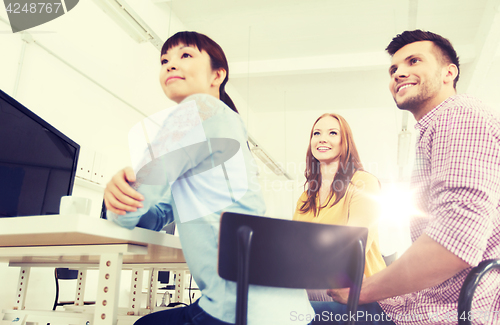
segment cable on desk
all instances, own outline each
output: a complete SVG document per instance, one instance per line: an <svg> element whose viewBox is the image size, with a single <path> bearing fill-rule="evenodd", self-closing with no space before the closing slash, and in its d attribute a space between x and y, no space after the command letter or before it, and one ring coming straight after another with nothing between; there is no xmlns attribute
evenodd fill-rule
<svg viewBox="0 0 500 325"><path fill-rule="evenodd" d="M62 306L76 303L73 301L69 301L59 302L59 290L60 292L59 280L74 280L78 278L78 270L72 270L68 268L55 268L54 275L56 287L55 298L54 304L52 310L56 310L57 306ZM83 301L82 303L85 305L91 305L95 304L95 301L91 301L87 302ZM83 296L82 299L83 300Z"/></svg>

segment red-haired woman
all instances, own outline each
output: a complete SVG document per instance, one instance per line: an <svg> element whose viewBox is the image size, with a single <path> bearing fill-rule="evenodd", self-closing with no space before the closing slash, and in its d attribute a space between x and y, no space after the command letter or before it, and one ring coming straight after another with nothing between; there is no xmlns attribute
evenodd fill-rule
<svg viewBox="0 0 500 325"><path fill-rule="evenodd" d="M379 216L379 205L376 199L380 193L380 184L377 178L363 169L353 138L351 130L345 119L340 115L327 113L319 117L315 122L311 131L310 140L306 156L306 182L304 186L305 190L297 202L297 206L293 220L338 225L344 225L365 227L369 229L366 251L366 258L364 275L368 277L387 267L380 252L377 227L377 220ZM310 300L330 300L324 291L309 291Z"/></svg>

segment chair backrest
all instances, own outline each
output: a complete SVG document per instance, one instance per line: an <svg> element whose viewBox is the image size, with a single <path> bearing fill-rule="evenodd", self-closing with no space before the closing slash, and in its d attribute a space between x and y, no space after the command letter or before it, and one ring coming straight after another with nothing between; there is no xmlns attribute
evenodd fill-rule
<svg viewBox="0 0 500 325"><path fill-rule="evenodd" d="M221 217L219 244L219 258L218 271L220 276L227 280L238 282L238 292L240 288L241 271L245 262L240 260L247 250L248 254L247 258L247 284L290 288L321 289L351 287L354 295L350 299L351 307L357 308L357 302L364 269L365 250L368 228L328 225L270 218L226 212ZM246 321L246 303L244 309ZM240 291L237 298L240 299ZM250 246L245 248L246 243Z"/></svg>
<svg viewBox="0 0 500 325"><path fill-rule="evenodd" d="M474 293L481 280L484 275L493 270L500 270L500 259L484 260L477 266L472 269L467 276L463 284L459 295L458 306L458 321L460 325L470 325L473 318L474 320L474 313L470 314ZM476 314L476 319L481 319L481 312ZM488 316L498 317L499 316L493 315Z"/></svg>
<svg viewBox="0 0 500 325"><path fill-rule="evenodd" d="M360 259L358 255L359 239L366 243L368 228L328 225L269 218L226 212L222 214L219 243L219 275L223 278L233 281L237 281L237 256L238 252L237 237L237 230L243 225L250 227L253 231L251 252L250 253L249 283L258 285L293 288L318 289L349 287L354 281L355 271Z"/></svg>

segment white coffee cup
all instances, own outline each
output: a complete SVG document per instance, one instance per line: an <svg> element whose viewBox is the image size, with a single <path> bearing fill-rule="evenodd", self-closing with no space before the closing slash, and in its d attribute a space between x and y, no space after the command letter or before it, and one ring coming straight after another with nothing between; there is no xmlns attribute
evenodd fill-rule
<svg viewBox="0 0 500 325"><path fill-rule="evenodd" d="M71 196L62 196L60 202L60 207L59 214L62 215L77 214L81 214L90 215L91 207L92 200L88 198Z"/></svg>

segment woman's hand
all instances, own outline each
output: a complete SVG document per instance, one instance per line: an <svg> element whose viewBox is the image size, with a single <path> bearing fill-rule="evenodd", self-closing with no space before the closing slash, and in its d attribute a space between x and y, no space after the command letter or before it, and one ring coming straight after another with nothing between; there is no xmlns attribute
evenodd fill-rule
<svg viewBox="0 0 500 325"><path fill-rule="evenodd" d="M141 194L133 189L128 183L136 181L134 170L130 167L126 167L113 176L106 186L104 193L104 199L106 207L109 211L123 216L128 211L134 211L143 206L141 202L144 198Z"/></svg>

